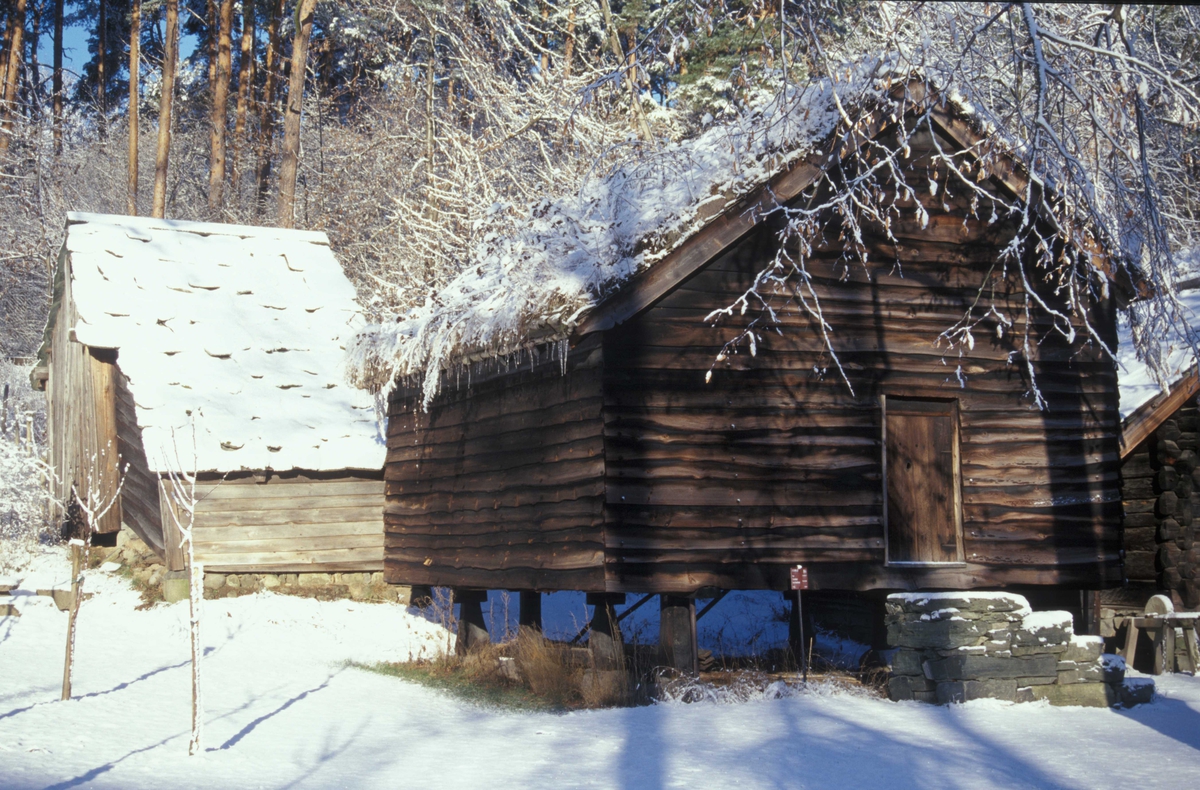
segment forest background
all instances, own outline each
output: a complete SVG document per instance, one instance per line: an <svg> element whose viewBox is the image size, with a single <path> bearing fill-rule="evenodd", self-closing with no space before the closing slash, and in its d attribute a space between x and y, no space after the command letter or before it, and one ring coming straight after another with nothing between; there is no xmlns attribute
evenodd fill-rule
<svg viewBox="0 0 1200 790"><path fill-rule="evenodd" d="M0 353L28 357L39 344L67 210L318 229L327 232L371 319L380 320L419 307L470 266L482 235L531 218L552 198L571 194L630 160L652 161L664 148L760 107L791 85L850 73L845 64L872 53L896 53L891 67L936 80L939 89L962 100L1042 180L1057 189L1056 215L1082 214L1123 265L1135 266L1157 290L1135 318L1135 337L1154 366L1165 327L1179 324L1177 285L1187 279L1195 240L1200 13L1189 7L1004 3L870 3L851 0L304 0L2 0L0 15ZM64 65L64 33L87 42Z"/></svg>

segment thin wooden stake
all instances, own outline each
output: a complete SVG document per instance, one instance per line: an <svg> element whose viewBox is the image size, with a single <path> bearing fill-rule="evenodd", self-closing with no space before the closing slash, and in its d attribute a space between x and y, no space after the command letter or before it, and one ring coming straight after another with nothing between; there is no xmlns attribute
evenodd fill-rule
<svg viewBox="0 0 1200 790"><path fill-rule="evenodd" d="M82 540L72 539L70 544L72 567L72 600L68 623L61 700L69 700L72 692L72 682L71 678L75 636L75 627L82 595L81 590L82 557L84 544Z"/></svg>

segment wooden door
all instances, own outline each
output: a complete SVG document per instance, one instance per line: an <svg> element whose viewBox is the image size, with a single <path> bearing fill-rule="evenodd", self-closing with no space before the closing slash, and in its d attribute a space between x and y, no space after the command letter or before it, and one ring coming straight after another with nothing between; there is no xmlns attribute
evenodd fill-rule
<svg viewBox="0 0 1200 790"><path fill-rule="evenodd" d="M892 396L883 399L884 431L885 524L888 563L910 563L921 564L962 562L958 411L955 400L920 400Z"/></svg>

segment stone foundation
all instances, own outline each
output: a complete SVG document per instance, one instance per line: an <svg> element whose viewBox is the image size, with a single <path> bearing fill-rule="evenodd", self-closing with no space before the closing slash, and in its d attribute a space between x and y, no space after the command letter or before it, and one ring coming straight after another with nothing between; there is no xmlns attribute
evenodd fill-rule
<svg viewBox="0 0 1200 790"><path fill-rule="evenodd" d="M384 583L383 572L305 573L256 574L251 573L227 574L205 572L204 585L206 598L230 597L263 590L320 597L343 598L371 601L388 601L409 605L411 596L411 587Z"/></svg>
<svg viewBox="0 0 1200 790"><path fill-rule="evenodd" d="M1107 706L1147 702L1154 696L1153 682L1148 679L1124 679L1125 662L1116 656L1102 654L1102 637L1073 635L1072 616L1066 612L1032 612L1025 598L1015 594L975 592L967 593L909 593L889 595L886 604L887 641L897 649L891 663L889 698L944 704L982 698L1022 701L1045 699L1055 705Z"/></svg>

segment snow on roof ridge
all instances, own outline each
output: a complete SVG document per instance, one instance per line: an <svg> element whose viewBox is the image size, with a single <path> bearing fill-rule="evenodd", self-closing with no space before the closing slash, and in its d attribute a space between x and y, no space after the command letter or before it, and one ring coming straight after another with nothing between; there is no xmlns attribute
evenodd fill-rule
<svg viewBox="0 0 1200 790"><path fill-rule="evenodd" d="M494 206L460 275L406 316L364 328L349 349L349 368L362 381L381 388L393 387L399 377L422 378L425 404L437 394L442 372L477 356L501 356L567 337L581 319L619 286L657 262L736 201L824 143L838 126L841 105L855 111L887 99L886 92L913 74L897 68L898 56L875 54L840 69L837 76L789 86L770 101L683 142L668 144L652 156L623 163L599 180L588 181L578 192L525 206L521 213L506 205ZM698 213L715 198L725 201L717 212Z"/></svg>
<svg viewBox="0 0 1200 790"><path fill-rule="evenodd" d="M209 235L233 236L240 238L289 238L329 246L329 241L325 232L299 229L288 229L271 226L259 226L123 215L83 212L67 212L67 226L94 223L151 230L167 230Z"/></svg>

